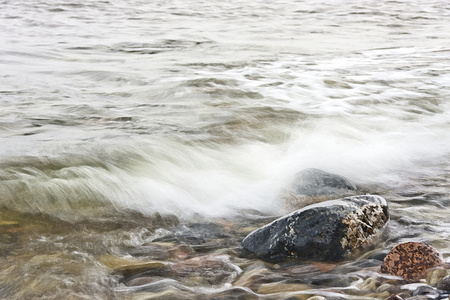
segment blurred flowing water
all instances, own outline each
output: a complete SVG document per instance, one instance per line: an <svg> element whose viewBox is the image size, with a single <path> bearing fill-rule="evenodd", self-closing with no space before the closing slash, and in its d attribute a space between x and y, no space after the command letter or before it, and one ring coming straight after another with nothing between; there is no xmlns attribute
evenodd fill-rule
<svg viewBox="0 0 450 300"><path fill-rule="evenodd" d="M122 297L116 277L110 275L96 257L106 253L123 253L124 247L138 247L155 239L161 228L172 228L180 222L194 222L222 218L232 220L250 214L277 216L284 212L279 194L296 172L310 166L343 175L360 185L371 187L390 202L393 217L388 241L379 248L387 248L400 241L414 239L434 244L448 260L450 253L449 193L450 187L450 4L446 1L312 1L204 1L114 0L108 1L0 0L0 230L0 296L6 299L59 299L71 296L75 299L108 299Z"/></svg>

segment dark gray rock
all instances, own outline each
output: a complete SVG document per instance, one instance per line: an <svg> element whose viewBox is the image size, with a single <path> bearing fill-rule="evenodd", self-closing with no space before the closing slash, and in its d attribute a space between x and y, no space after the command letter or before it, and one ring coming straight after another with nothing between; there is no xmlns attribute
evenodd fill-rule
<svg viewBox="0 0 450 300"><path fill-rule="evenodd" d="M306 169L296 174L288 189L283 190L280 196L287 210L290 211L304 207L308 205L324 201L338 198L346 196L351 196L356 194L357 189L356 185L346 178L339 175L326 172L318 169L310 168L311 169Z"/></svg>
<svg viewBox="0 0 450 300"><path fill-rule="evenodd" d="M289 191L297 195L304 195L312 197L327 195L345 195L351 193L357 189L356 185L346 178L339 175L330 173L314 168L306 169L298 173L295 177L292 185Z"/></svg>
<svg viewBox="0 0 450 300"><path fill-rule="evenodd" d="M435 288L430 286L419 286L413 293L412 295L417 297L418 296L425 296L427 300L428 299L439 300L443 300L448 299L449 295L444 291ZM412 299L416 299L413 296ZM406 299L410 299L412 298L408 298Z"/></svg>
<svg viewBox="0 0 450 300"><path fill-rule="evenodd" d="M444 277L440 283L438 284L437 288L441 290L443 290L449 292L450 292L450 275L445 277Z"/></svg>
<svg viewBox="0 0 450 300"><path fill-rule="evenodd" d="M243 256L253 256L271 262L278 262L290 259L303 260L332 261L342 260L351 254L355 254L365 246L372 243L373 239L381 228L385 225L389 218L387 202L381 196L364 195L344 198L336 200L331 200L311 205L280 218L267 225L256 230L248 235L241 243Z"/></svg>

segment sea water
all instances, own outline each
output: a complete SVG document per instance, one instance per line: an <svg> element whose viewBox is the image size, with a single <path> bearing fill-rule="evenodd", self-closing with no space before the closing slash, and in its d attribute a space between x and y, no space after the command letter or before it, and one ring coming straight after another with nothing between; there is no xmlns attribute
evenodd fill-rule
<svg viewBox="0 0 450 300"><path fill-rule="evenodd" d="M173 215L186 222L206 218L238 216L248 209L275 216L283 212L280 193L298 171L311 167L342 175L359 185L381 185L393 207L413 224L425 222L428 227L416 233L424 240L442 241L441 249L448 255L449 224L450 150L450 5L445 1L275 1L146 1L142 0L80 1L43 1L1 0L0 5L0 201L6 223L10 214L23 218L42 218L42 222L93 222L100 219L124 223L134 212L151 218L154 214ZM30 240L4 238L3 266L15 266L21 261L12 252L25 253L28 247L40 255L48 246L45 228ZM80 255L90 255L95 251L88 247Z"/></svg>

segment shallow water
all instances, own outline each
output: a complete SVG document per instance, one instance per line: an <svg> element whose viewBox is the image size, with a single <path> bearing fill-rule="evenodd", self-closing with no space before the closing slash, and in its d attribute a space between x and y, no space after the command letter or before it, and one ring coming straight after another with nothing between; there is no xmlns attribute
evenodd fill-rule
<svg viewBox="0 0 450 300"><path fill-rule="evenodd" d="M237 266L240 257L233 251L248 230L286 212L280 196L298 170L313 167L344 175L368 192L383 195L390 204L392 217L382 242L373 251L383 251L401 241L416 240L432 243L449 259L450 113L450 46L449 4L445 1L352 1L348 2L284 1L269 4L263 1L76 1L0 1L0 203L2 210L0 217L0 295L5 299L59 298L98 299L129 297L120 276L112 273L100 259L107 254L122 257L158 239L177 245L194 245L181 226L198 223L219 224L225 232L214 247L205 240L190 255L226 252ZM194 294L208 294L205 289L229 289L230 279L217 285L202 282ZM348 282L338 285L345 292Z"/></svg>

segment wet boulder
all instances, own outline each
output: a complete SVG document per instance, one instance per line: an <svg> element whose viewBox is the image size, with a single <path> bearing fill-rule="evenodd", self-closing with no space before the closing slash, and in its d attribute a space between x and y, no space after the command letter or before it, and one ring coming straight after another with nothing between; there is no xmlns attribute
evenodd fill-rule
<svg viewBox="0 0 450 300"><path fill-rule="evenodd" d="M338 261L358 252L365 246L372 243L374 238L379 231L387 222L389 218L387 202L383 197L371 195L361 195L326 201L308 206L276 220L250 233L241 243L243 256L249 256L272 262L278 262L290 259L303 260L330 261Z"/></svg>
<svg viewBox="0 0 450 300"><path fill-rule="evenodd" d="M311 168L302 171L296 174L294 181L290 189L295 195L304 195L314 197L314 196L344 194L357 190L356 185L346 178L339 175L326 172L319 169Z"/></svg>
<svg viewBox="0 0 450 300"><path fill-rule="evenodd" d="M341 197L355 195L357 189L356 185L345 177L335 174L326 172L319 169L312 168L308 168L296 174L289 188L284 193L282 197L288 207L297 209L305 206L311 204L327 200L334 199Z"/></svg>

